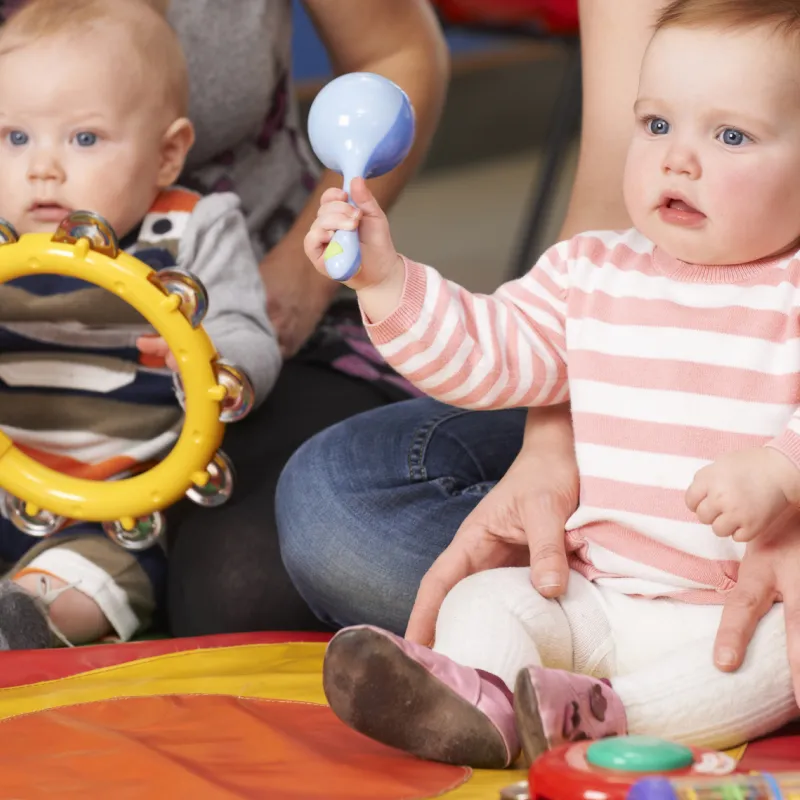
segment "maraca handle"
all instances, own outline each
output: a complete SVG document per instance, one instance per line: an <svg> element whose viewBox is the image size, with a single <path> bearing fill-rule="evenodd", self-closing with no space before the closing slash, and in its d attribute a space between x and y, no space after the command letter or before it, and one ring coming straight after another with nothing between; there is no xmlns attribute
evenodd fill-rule
<svg viewBox="0 0 800 800"><path fill-rule="evenodd" d="M334 235L323 255L326 270L331 278L338 281L347 281L357 273L361 262L361 258L358 231L344 230L339 230Z"/></svg>

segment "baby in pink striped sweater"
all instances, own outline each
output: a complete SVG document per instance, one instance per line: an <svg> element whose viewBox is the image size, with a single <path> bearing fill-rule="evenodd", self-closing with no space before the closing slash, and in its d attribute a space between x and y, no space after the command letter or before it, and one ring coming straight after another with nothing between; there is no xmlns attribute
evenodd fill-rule
<svg viewBox="0 0 800 800"><path fill-rule="evenodd" d="M571 402L581 486L579 507L566 527L571 573L566 595L546 600L530 584L527 568L492 570L473 575L451 590L440 611L434 648L424 648L368 625L345 629L333 638L324 661L325 692L334 711L345 723L374 738L432 760L498 768L565 742L631 732L722 748L771 732L799 714L791 683L781 603L763 617L743 668L729 675L715 670L711 650L726 593L734 586L746 543L772 526L796 526L800 495L800 15L800 0L674 0L663 12L643 62L625 178L625 197L634 230L585 233L550 249L528 275L488 296L472 295L431 269L397 255L385 216L362 181L352 185L353 208L342 191L328 190L306 242L306 253L323 272L323 253L335 229L359 229L362 269L353 281L371 337L389 363L428 394L453 405L484 410Z"/></svg>

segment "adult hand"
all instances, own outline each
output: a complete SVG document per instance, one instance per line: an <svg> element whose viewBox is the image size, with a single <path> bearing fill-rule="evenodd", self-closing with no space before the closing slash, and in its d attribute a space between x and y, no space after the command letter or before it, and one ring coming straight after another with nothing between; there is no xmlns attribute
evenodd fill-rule
<svg viewBox="0 0 800 800"><path fill-rule="evenodd" d="M794 511L787 524L786 514L768 531L749 543L744 557L740 565L737 584L727 597L714 648L715 665L723 671L734 671L740 667L759 621L777 601L783 601L787 640L788 655L796 698L800 706L800 580L800 520Z"/></svg>
<svg viewBox="0 0 800 800"><path fill-rule="evenodd" d="M565 524L578 505L578 478L569 413L566 407L530 411L524 447L506 474L463 522L450 545L437 559L422 579L406 631L406 638L422 644L429 644L433 641L437 616L446 595L459 581L474 573L493 568L530 565L532 583L544 597L556 597L566 589L569 570L565 550Z"/></svg>
<svg viewBox="0 0 800 800"><path fill-rule="evenodd" d="M295 355L312 334L331 301L337 285L317 274L302 250L302 235L298 241L290 234L268 252L261 263L260 270L267 292L267 313L276 330L282 355L285 360Z"/></svg>

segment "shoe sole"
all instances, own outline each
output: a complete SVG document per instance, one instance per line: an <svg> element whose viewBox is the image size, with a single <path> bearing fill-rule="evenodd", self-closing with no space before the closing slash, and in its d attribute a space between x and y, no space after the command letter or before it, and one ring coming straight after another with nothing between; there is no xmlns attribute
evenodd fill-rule
<svg viewBox="0 0 800 800"><path fill-rule="evenodd" d="M521 670L517 677L515 684L514 703L514 710L517 730L520 740L525 766L529 767L534 761L549 749L540 714L538 710L538 699L534 688L527 670Z"/></svg>
<svg viewBox="0 0 800 800"><path fill-rule="evenodd" d="M428 760L483 769L496 769L508 766L508 753L502 736L486 716L402 651L388 638L375 631L362 629L339 633L329 644L323 667L323 688L331 708L338 718L355 730L377 741Z"/></svg>

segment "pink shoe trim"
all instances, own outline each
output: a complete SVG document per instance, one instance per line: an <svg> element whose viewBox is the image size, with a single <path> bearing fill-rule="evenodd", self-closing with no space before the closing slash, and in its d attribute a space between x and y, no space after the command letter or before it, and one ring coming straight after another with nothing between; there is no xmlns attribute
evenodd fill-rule
<svg viewBox="0 0 800 800"><path fill-rule="evenodd" d="M596 678L559 670L534 666L527 668L528 677L536 698L535 708L529 709L529 713L538 714L542 730L549 749L569 742L627 734L627 724L625 710L619 697L610 685Z"/></svg>

